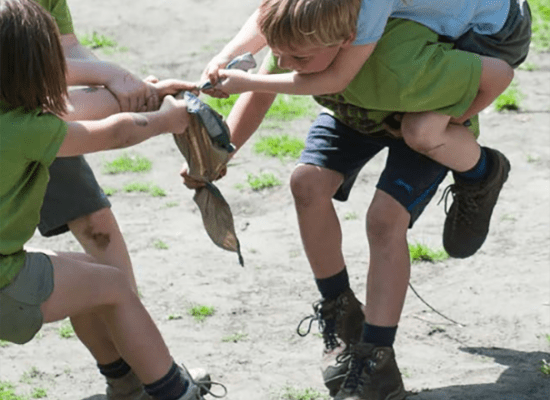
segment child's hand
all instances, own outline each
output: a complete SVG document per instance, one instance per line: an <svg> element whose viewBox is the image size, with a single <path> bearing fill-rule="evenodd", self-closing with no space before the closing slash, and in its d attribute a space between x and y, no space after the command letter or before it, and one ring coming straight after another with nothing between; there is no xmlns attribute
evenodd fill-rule
<svg viewBox="0 0 550 400"><path fill-rule="evenodd" d="M119 103L122 112L140 112L145 110L148 100L151 95L151 88L143 81L142 81L128 72L122 70L122 73L113 73L110 80L104 85L116 98Z"/></svg>
<svg viewBox="0 0 550 400"><path fill-rule="evenodd" d="M231 60L230 58L221 54L218 54L208 63L201 76L200 82L204 82L208 80L214 87L220 78L219 75L219 71L226 67ZM204 92L210 95L209 90L213 90L211 89L208 90Z"/></svg>
<svg viewBox="0 0 550 400"><path fill-rule="evenodd" d="M251 76L251 74L240 70L234 69L236 70L222 70L219 72L220 80L214 88L228 95L241 93L253 90Z"/></svg>
<svg viewBox="0 0 550 400"><path fill-rule="evenodd" d="M166 95L164 98L161 106L159 112L164 114L166 117L165 121L167 125L165 131L177 134L180 134L184 133L189 123L189 115L187 111L187 105L185 101L181 99L176 99L170 95Z"/></svg>
<svg viewBox="0 0 550 400"><path fill-rule="evenodd" d="M197 180L192 177L188 174L188 167L187 163L184 163L180 171L180 176L182 177L183 183L187 188L192 189L196 189L205 186L205 182ZM227 166L224 166L215 180L219 180L227 174Z"/></svg>
<svg viewBox="0 0 550 400"><path fill-rule="evenodd" d="M154 88L155 88L159 98L163 99L167 95L175 95L183 91L191 91L196 93L194 94L198 94L197 86L197 82L192 82L184 81L176 79L167 79L153 83Z"/></svg>

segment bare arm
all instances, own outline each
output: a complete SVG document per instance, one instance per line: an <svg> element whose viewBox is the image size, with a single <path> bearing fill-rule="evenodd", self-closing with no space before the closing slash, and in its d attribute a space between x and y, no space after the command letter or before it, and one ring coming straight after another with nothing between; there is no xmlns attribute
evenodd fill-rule
<svg viewBox="0 0 550 400"><path fill-rule="evenodd" d="M209 62L202 75L201 81L208 79L214 85L219 79L218 73L220 69L224 68L232 59L247 52L256 53L266 46L265 38L261 34L257 24L258 10L256 10L248 19L234 38Z"/></svg>
<svg viewBox="0 0 550 400"><path fill-rule="evenodd" d="M66 121L93 120L102 119L114 114L121 112L120 105L118 101L110 91L101 87L84 87L86 88L72 89L69 92L69 102L71 106L71 110L67 113L59 117ZM196 85L192 82L183 81L175 79L167 79L153 83L149 83L151 90L156 92L157 97L162 100L166 95L175 95L182 91L194 89Z"/></svg>
<svg viewBox="0 0 550 400"><path fill-rule="evenodd" d="M68 85L104 86L114 94L119 103L121 111L142 111L156 109L159 105L159 99L153 97L150 88L147 84L131 73L123 68L113 63L99 60L91 51L80 44L74 33L61 35L61 41L67 62L68 72L67 81Z"/></svg>
<svg viewBox="0 0 550 400"><path fill-rule="evenodd" d="M188 116L185 101L177 100L170 96L166 96L159 111L139 114L135 113L120 113L101 120L93 121L87 121L69 122L66 136L58 152L58 156L65 157L96 152L104 150L129 147L157 135L170 132L181 133L185 130L188 124Z"/></svg>
<svg viewBox="0 0 550 400"><path fill-rule="evenodd" d="M376 43L372 43L367 45L342 47L333 62L322 72L308 74L290 73L273 75L245 74L241 71L231 70L220 71L221 82L215 88L228 94L241 93L248 91L253 91L269 93L281 93L301 95L318 95L336 93L343 91L355 77L374 50Z"/></svg>
<svg viewBox="0 0 550 400"><path fill-rule="evenodd" d="M265 117L266 114L276 98L276 94L272 93L249 92L241 95L235 103L227 119L227 123L231 133L231 142L236 146L237 150L241 148L258 128ZM258 75L265 76L270 75L264 65L259 70Z"/></svg>

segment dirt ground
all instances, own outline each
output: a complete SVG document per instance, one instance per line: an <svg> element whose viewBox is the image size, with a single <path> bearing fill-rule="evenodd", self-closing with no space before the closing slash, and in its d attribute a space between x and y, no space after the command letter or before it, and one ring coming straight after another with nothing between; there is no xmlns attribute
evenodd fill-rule
<svg viewBox="0 0 550 400"><path fill-rule="evenodd" d="M311 312L311 303L319 298L301 243L288 182L294 162L269 159L254 153L251 145L261 134L286 133L304 139L310 120L298 120L273 128L265 124L234 159L227 175L218 185L232 208L246 266L240 267L235 254L216 248L206 235L191 192L182 186L178 173L183 159L168 134L124 151L112 151L87 157L103 187L120 189L110 199L130 250L142 299L158 325L176 359L190 367L205 366L215 379L227 385L229 400L279 399L286 388L314 389L326 396L319 371L322 338L313 334L301 339L296 333L297 323ZM412 291L408 293L395 347L406 388L415 394L411 399L549 400L550 376L541 373L542 360L550 360L550 54L532 52L528 61L538 67L535 71L517 70L518 87L524 95L521 112L500 114L490 109L482 114L482 144L497 147L509 157L513 168L494 213L490 235L481 250L470 259L413 264L411 283L423 298L442 313L461 324L451 323L428 308ZM116 40L120 49L110 52L98 51L99 57L115 61L139 75L197 80L204 65L237 31L256 6L258 1L191 0L175 1L118 0L69 0L77 33L99 32ZM35 341L23 346L9 345L0 347L0 380L15 383L17 393L29 395L35 388L43 388L50 400L104 400L104 383L90 355L76 338L63 339L58 332L63 322L45 326ZM364 169L348 202L337 204L344 235L344 249L353 289L364 300L368 253L363 219L384 161L383 153ZM434 200L409 234L409 240L440 249L445 209ZM103 165L125 153L143 156L154 162L150 173L109 175L102 172ZM235 187L246 182L247 173L273 172L284 184L271 190L258 192ZM61 250L80 250L71 234L46 239L36 234L30 245ZM120 191L127 182L152 182L166 191L165 198ZM198 323L186 311L193 305L213 306L216 314ZM166 244L167 250L154 245L159 240Z"/></svg>

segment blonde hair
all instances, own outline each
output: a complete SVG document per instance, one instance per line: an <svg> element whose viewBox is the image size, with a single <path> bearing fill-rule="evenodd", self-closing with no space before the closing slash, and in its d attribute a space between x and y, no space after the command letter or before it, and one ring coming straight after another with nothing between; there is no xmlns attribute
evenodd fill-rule
<svg viewBox="0 0 550 400"><path fill-rule="evenodd" d="M270 47L283 47L295 48L299 46L333 46L353 37L356 33L357 20L361 5L361 0L262 0L259 9L258 24Z"/></svg>
<svg viewBox="0 0 550 400"><path fill-rule="evenodd" d="M26 111L41 108L57 114L62 114L66 112L67 85L66 80L66 65L60 41L59 31L51 16L38 4L29 0L0 0L0 100L7 102L11 107L23 107Z"/></svg>

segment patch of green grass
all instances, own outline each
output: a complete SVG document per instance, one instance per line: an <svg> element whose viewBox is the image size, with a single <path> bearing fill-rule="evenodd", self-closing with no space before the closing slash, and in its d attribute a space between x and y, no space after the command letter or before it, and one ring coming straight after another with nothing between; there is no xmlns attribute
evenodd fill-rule
<svg viewBox="0 0 550 400"><path fill-rule="evenodd" d="M525 62L519 66L518 69L528 71L535 71L540 69L540 67L534 63L530 62Z"/></svg>
<svg viewBox="0 0 550 400"><path fill-rule="evenodd" d="M202 322L203 321L208 317L213 315L215 311L214 307L210 306L201 305L197 305L192 307L188 310L188 311L191 316L198 322Z"/></svg>
<svg viewBox="0 0 550 400"><path fill-rule="evenodd" d="M166 196L166 192L158 186L150 183L140 182L133 182L126 184L123 188L123 190L128 193L136 192L143 193L148 193L154 197L162 197Z"/></svg>
<svg viewBox="0 0 550 400"><path fill-rule="evenodd" d="M152 197L165 197L166 195L166 191L158 186L157 185L153 185L151 188L150 193Z"/></svg>
<svg viewBox="0 0 550 400"><path fill-rule="evenodd" d="M103 172L109 174L115 174L131 172L134 173L141 173L150 171L152 167L152 162L145 157L138 155L131 155L124 153L123 155L110 162L106 163L103 168Z"/></svg>
<svg viewBox="0 0 550 400"><path fill-rule="evenodd" d="M0 341L0 348L5 347L7 347L11 345L12 343L7 341L1 340Z"/></svg>
<svg viewBox="0 0 550 400"><path fill-rule="evenodd" d="M321 393L313 388L308 388L300 389L288 386L281 390L277 400L328 400L329 396Z"/></svg>
<svg viewBox="0 0 550 400"><path fill-rule="evenodd" d="M245 340L248 336L248 334L239 332L231 335L226 336L222 338L222 342L232 342L237 343L237 342Z"/></svg>
<svg viewBox="0 0 550 400"><path fill-rule="evenodd" d="M92 49L109 48L114 48L117 46L117 42L103 34L99 34L95 31L91 34L87 34L79 35L79 42L84 46Z"/></svg>
<svg viewBox="0 0 550 400"><path fill-rule="evenodd" d="M499 96L495 100L493 104L496 110L500 112L507 110L519 110L521 101L525 96L519 91L517 82L513 81L511 85Z"/></svg>
<svg viewBox="0 0 550 400"><path fill-rule="evenodd" d="M532 12L532 41L533 45L537 50L544 51L550 50L550 3L546 0L529 0L529 5Z"/></svg>
<svg viewBox="0 0 550 400"><path fill-rule="evenodd" d="M266 115L267 118L271 118L286 121L292 120L300 118L311 117L315 115L315 103L311 96L300 96L284 94L279 94L276 98Z"/></svg>
<svg viewBox="0 0 550 400"><path fill-rule="evenodd" d="M25 400L25 398L16 394L14 390L15 389L14 385L10 382L6 381L0 381L0 400Z"/></svg>
<svg viewBox="0 0 550 400"><path fill-rule="evenodd" d="M38 399L47 397L47 393L45 389L38 387L39 388L34 388L31 393L31 397L35 399Z"/></svg>
<svg viewBox="0 0 550 400"><path fill-rule="evenodd" d="M20 382L30 384L32 380L40 376L41 372L34 366L32 366L29 371L24 372L20 379Z"/></svg>
<svg viewBox="0 0 550 400"><path fill-rule="evenodd" d="M409 244L409 249L411 260L414 263L426 261L429 262L433 262L433 263L445 260L449 258L449 255L443 250L433 250L424 244L418 243L413 244Z"/></svg>
<svg viewBox="0 0 550 400"><path fill-rule="evenodd" d="M278 94L266 115L266 119L274 119L286 121L306 117L311 117L315 115L315 101L309 96L299 96L283 94ZM211 97L207 97L204 99L205 103L209 105L225 117L228 116L239 95L232 95L225 99L220 99Z"/></svg>
<svg viewBox="0 0 550 400"><path fill-rule="evenodd" d="M75 332L69 320L65 321L64 321L58 329L58 333L61 338L65 338L66 339L71 338L75 336Z"/></svg>
<svg viewBox="0 0 550 400"><path fill-rule="evenodd" d="M184 318L181 315L177 314L171 314L168 316L168 320L178 320Z"/></svg>
<svg viewBox="0 0 550 400"><path fill-rule="evenodd" d="M541 359L541 364L542 364L540 368L541 373L542 373L545 375L550 375L550 363L548 363L544 358L542 361Z"/></svg>
<svg viewBox="0 0 550 400"><path fill-rule="evenodd" d="M260 138L254 145L254 150L256 153L268 155L268 156L281 158L288 157L296 160L300 155L305 146L304 141L300 139L292 137L286 134L281 135L273 135Z"/></svg>
<svg viewBox="0 0 550 400"><path fill-rule="evenodd" d="M153 246L157 249L161 250L165 250L169 249L169 247L166 243L161 240L156 240L153 242Z"/></svg>
<svg viewBox="0 0 550 400"><path fill-rule="evenodd" d="M177 207L179 204L179 202L175 201L170 201L172 202L167 202L165 205L166 208L170 208Z"/></svg>
<svg viewBox="0 0 550 400"><path fill-rule="evenodd" d="M106 196L112 196L118 192L118 189L114 188L107 187L103 187L102 189Z"/></svg>
<svg viewBox="0 0 550 400"><path fill-rule="evenodd" d="M258 175L248 174L247 181L248 185L255 191L259 191L281 185L281 181L272 173L261 173Z"/></svg>
<svg viewBox="0 0 550 400"><path fill-rule="evenodd" d="M351 212L347 212L344 216L344 220L357 220L359 218L357 213L353 211Z"/></svg>

